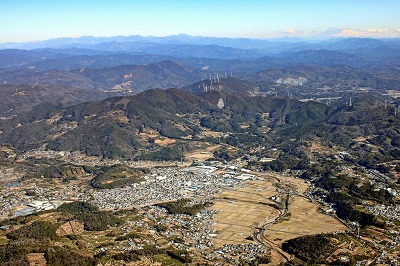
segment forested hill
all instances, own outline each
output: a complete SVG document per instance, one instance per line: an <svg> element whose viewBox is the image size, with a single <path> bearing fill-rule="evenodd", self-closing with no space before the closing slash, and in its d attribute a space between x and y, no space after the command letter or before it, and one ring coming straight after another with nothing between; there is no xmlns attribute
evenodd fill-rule
<svg viewBox="0 0 400 266"><path fill-rule="evenodd" d="M80 151L87 154L108 158L124 157L135 158L162 148L145 136L144 132L152 132L162 138L171 138L187 144L194 140L213 141L213 139L204 139L204 132L214 132L255 136L258 140L246 144L239 141L238 145L271 145L291 139L305 139L324 138L327 142L344 147L353 145L354 139L361 136L373 138L377 135L386 137L382 144L389 142L387 153L396 154L398 147L390 143L396 144L400 136L398 131L399 121L392 106L384 107L384 103L379 99L370 99L364 95L353 95L353 106L346 105L346 99L330 106L316 102L302 102L287 98L265 97L251 97L235 94L226 94L216 91L211 91L196 95L176 89L163 90L157 89L148 91L132 96L111 98L101 101L84 103L66 108L45 104L37 106L31 111L9 120L1 120L0 125L0 140L21 152L33 148L44 147L55 150ZM374 106L368 103L375 101ZM179 149L184 149L182 144ZM169 148L177 148L173 145Z"/></svg>

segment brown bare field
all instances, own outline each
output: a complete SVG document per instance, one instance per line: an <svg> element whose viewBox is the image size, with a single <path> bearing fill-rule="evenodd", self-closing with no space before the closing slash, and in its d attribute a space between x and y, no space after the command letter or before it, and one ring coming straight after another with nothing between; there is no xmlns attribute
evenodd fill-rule
<svg viewBox="0 0 400 266"><path fill-rule="evenodd" d="M8 147L4 146L0 146L0 151L7 152L11 152L14 150L12 150Z"/></svg>
<svg viewBox="0 0 400 266"><path fill-rule="evenodd" d="M292 187L300 193L304 193L309 187L309 185L302 179L295 178L289 177L285 177L281 178L281 184L287 184Z"/></svg>
<svg viewBox="0 0 400 266"><path fill-rule="evenodd" d="M60 120L62 116L62 115L61 113L57 113L57 114L48 119L45 120L47 124L51 124L55 122L56 121Z"/></svg>
<svg viewBox="0 0 400 266"><path fill-rule="evenodd" d="M105 184L110 184L114 182L115 181L111 179L109 180L104 180L100 183L104 185Z"/></svg>
<svg viewBox="0 0 400 266"><path fill-rule="evenodd" d="M335 231L344 231L348 228L332 217L322 213L315 204L304 198L292 195L289 206L290 218L286 221L279 222L269 227L265 230L265 235L267 239L276 243L279 244L289 239L305 235L334 232Z"/></svg>
<svg viewBox="0 0 400 266"><path fill-rule="evenodd" d="M278 211L269 206L256 203L227 200L219 200L211 207L219 212L213 221L214 223L212 227L219 235L214 239L217 246L222 246L223 244L234 243L250 243L251 241L244 239L248 236L250 236L253 228L262 223L277 216L278 215Z"/></svg>
<svg viewBox="0 0 400 266"><path fill-rule="evenodd" d="M312 142L311 145L310 150L313 151L320 151L326 148L318 141L319 142Z"/></svg>
<svg viewBox="0 0 400 266"><path fill-rule="evenodd" d="M158 132L154 131L156 130L149 129L145 129L144 132L143 132L139 134L142 139L146 139L150 137L153 138L155 138L159 136Z"/></svg>
<svg viewBox="0 0 400 266"><path fill-rule="evenodd" d="M106 116L102 116L102 118L105 117L110 117L115 120L117 120L122 123L126 123L125 124L129 123L129 120L126 115L125 112L121 110L116 110L118 111L113 111L108 113Z"/></svg>
<svg viewBox="0 0 400 266"><path fill-rule="evenodd" d="M221 133L219 132L207 130L203 130L205 131L201 132L201 135L207 137L217 137L221 135Z"/></svg>
<svg viewBox="0 0 400 266"><path fill-rule="evenodd" d="M365 142L367 139L367 137L361 136L359 137L354 139L354 141L359 142Z"/></svg>
<svg viewBox="0 0 400 266"><path fill-rule="evenodd" d="M238 188L234 190L225 191L219 194L217 198L227 198L235 200L247 201L251 201L255 203L261 202L265 202L272 203L268 198L273 196L277 194L273 179L267 179L262 181L258 180L254 181L246 181L243 187Z"/></svg>
<svg viewBox="0 0 400 266"><path fill-rule="evenodd" d="M157 145L162 146L162 147L167 146L176 142L174 139L166 138L167 137L162 137L155 131L151 129L146 129L145 131L139 134L140 137L142 141L147 141L147 139L152 138Z"/></svg>
<svg viewBox="0 0 400 266"><path fill-rule="evenodd" d="M174 139L167 138L163 138L161 139L156 139L155 142L157 145L163 146L167 146L176 142Z"/></svg>
<svg viewBox="0 0 400 266"><path fill-rule="evenodd" d="M174 123L175 126L179 129L183 131L185 131L189 128L183 124L179 123Z"/></svg>
<svg viewBox="0 0 400 266"><path fill-rule="evenodd" d="M279 211L273 207L264 204L274 204L269 198L278 194L276 186L283 187L289 187L300 193L306 191L309 186L304 180L271 174L263 174L264 180L246 181L242 187L232 190L222 191L216 198L216 202L211 208L220 211L213 219L214 225L210 228L216 230L217 235L214 239L217 246L229 243L245 243L249 241L244 239L251 234L253 228L273 221L279 215ZM289 219L275 223L266 229L265 234L266 238L278 245L286 240L300 236L337 231L344 231L348 228L332 217L325 214L318 210L318 206L306 199L298 196L291 196L289 206Z"/></svg>
<svg viewBox="0 0 400 266"><path fill-rule="evenodd" d="M31 253L27 255L26 254L26 258L28 262L28 265L34 265L41 266L45 266L47 263L43 253Z"/></svg>
<svg viewBox="0 0 400 266"><path fill-rule="evenodd" d="M213 152L219 148L221 146L219 145L214 145L208 144L208 146L207 147L188 152L184 154L185 158L185 160L191 160L195 159L199 161L204 161L208 159L213 157Z"/></svg>
<svg viewBox="0 0 400 266"><path fill-rule="evenodd" d="M82 223L75 221L70 221L68 222L63 224L56 230L56 234L59 236L75 235L80 234L82 233L84 229L84 225Z"/></svg>
<svg viewBox="0 0 400 266"><path fill-rule="evenodd" d="M265 179L264 181L246 181L243 187L233 190L228 190L223 192L218 195L215 204L211 207L219 212L213 220L214 223L211 229L215 229L218 234L214 239L216 245L219 246L230 243L252 243L244 238L251 235L253 228L270 220L272 220L279 215L279 211L272 207L261 203L274 203L267 198L277 194L273 185L274 179Z"/></svg>
<svg viewBox="0 0 400 266"><path fill-rule="evenodd" d="M280 181L279 183L283 186L287 186L292 188L300 193L304 193L309 187L309 184L308 184L302 179L292 177L288 176L283 176L278 174L272 173L264 173L259 175L263 177L264 178L270 178L279 179Z"/></svg>

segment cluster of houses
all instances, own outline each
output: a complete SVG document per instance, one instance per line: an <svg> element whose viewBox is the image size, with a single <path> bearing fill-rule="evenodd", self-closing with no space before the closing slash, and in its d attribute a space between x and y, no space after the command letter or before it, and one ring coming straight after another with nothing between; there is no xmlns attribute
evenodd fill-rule
<svg viewBox="0 0 400 266"><path fill-rule="evenodd" d="M226 188L232 188L238 185L242 181L256 178L255 175L249 174L247 169L243 169L235 170L225 167L223 174L219 175L214 172L222 169L218 167L207 165L199 165L181 169L169 167L163 168L154 168L149 175L144 176L145 181L123 188L119 188L103 190L92 190L90 195L94 198L92 202L102 209L117 209L151 205L159 202L168 201L191 197L194 195L213 195Z"/></svg>

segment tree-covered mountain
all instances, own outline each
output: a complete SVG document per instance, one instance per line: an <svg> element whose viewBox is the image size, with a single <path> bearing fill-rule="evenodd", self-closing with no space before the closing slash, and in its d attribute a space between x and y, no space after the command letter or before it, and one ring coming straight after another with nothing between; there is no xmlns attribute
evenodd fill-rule
<svg viewBox="0 0 400 266"><path fill-rule="evenodd" d="M205 92L212 91L216 91L222 94L233 94L252 95L258 91L258 87L255 86L243 80L233 77L229 77L228 74L225 76L212 76L208 79L203 80L187 86L183 87L182 90L190 92L196 94L201 94Z"/></svg>
<svg viewBox="0 0 400 266"><path fill-rule="evenodd" d="M395 69L384 71L371 71L343 65L326 67L310 65L306 66L297 66L274 69L270 69L258 72L253 75L247 77L247 79L262 88L269 88L273 87L280 88L291 88L291 93L296 95L298 92L316 96L321 93L324 92L333 96L343 96L343 91L353 91L357 88L365 88L382 92L386 90L396 90L400 85L398 78L395 75L396 71Z"/></svg>
<svg viewBox="0 0 400 266"><path fill-rule="evenodd" d="M269 129L286 130L296 124L314 127L317 121L329 129L344 117L350 116L349 121L358 120L354 110L338 119L332 115L353 97L353 108L363 100L357 100L351 95L366 92L380 95L378 102L396 103L400 84L398 76L399 40L352 38L309 42L304 40L283 41L197 37L183 35L164 38L135 36L102 38L89 37L69 38L22 44L8 44L3 47L33 49L29 50L8 49L0 51L0 96L4 99L0 104L0 114L4 120L2 137L10 143L21 142L20 146L38 145L40 137L25 136L24 130L31 128L41 137L49 133L49 128L61 135L53 134L53 147L75 149L80 145L71 145L72 136L68 139L69 130L53 128L61 125L93 135L96 128L105 123L104 119L108 118L105 136L110 134L119 141L110 141L108 145L122 147L123 153L142 143L135 135L143 127L149 127L164 136L183 136L195 138L201 130L230 131L243 131L247 128L255 129L264 126ZM97 106L93 111L77 121L75 115L65 116L64 111L84 108L77 104L118 96L136 95L122 99L123 105L114 103L115 97L103 102L84 105L85 112ZM55 112L61 114L56 122L46 123L31 110L40 111L46 103L61 105L47 112L53 116ZM170 90L165 91L153 90L158 89L178 88L194 94L175 93L173 98ZM19 120L23 121L26 111L31 120L28 124L14 122ZM100 155L98 145L103 139L93 139L96 152ZM116 124L115 114L121 115L120 124ZM32 126L32 117L37 118L37 123ZM107 110L101 105L114 106ZM174 108L181 108L185 111L180 113ZM320 102L306 102L313 99ZM139 92L150 90L148 94ZM20 135L21 141L14 138ZM19 133L13 135L12 129Z"/></svg>
<svg viewBox="0 0 400 266"><path fill-rule="evenodd" d="M384 102L379 98L371 98L365 94L352 94L353 102L352 106L339 101L331 106L316 102L302 102L287 98L263 97L252 97L215 91L204 92L198 95L176 89L162 90L158 89L145 91L134 96L116 97L102 101L85 103L65 108L49 105L36 106L32 111L9 120L0 121L0 141L20 151L41 147L54 150L79 151L87 154L108 158L124 157L129 158L136 158L163 148L150 140L152 135L174 139L183 145L171 145L182 150L185 144L195 140L204 132L211 131L234 135L224 140L233 145L249 147L263 143L267 145L284 143L291 139L313 139L323 137L327 143L347 148L354 144L354 138L370 136L372 141L375 136L385 136L389 143L385 155L390 156L396 155L396 142L400 135L397 129L400 122L391 105L383 109ZM243 138L252 134L256 139L248 142ZM370 103L376 101L376 106ZM147 132L153 132L150 136Z"/></svg>
<svg viewBox="0 0 400 266"><path fill-rule="evenodd" d="M85 90L99 90L137 92L153 88L161 88L178 87L189 84L201 78L201 73L183 65L172 61L163 61L146 65L121 65L109 68L93 69L89 68L85 68L68 71L58 70L52 70L40 71L33 68L15 69L0 69L0 82L4 84L21 85L46 85L79 88Z"/></svg>
<svg viewBox="0 0 400 266"><path fill-rule="evenodd" d="M379 39L359 38L333 39L321 41L294 40L263 40L218 38L179 35L166 37L119 36L99 38L87 36L79 38L64 38L32 43L12 44L4 44L2 47L32 49L28 50L10 49L0 50L0 83L11 85L26 85L57 86L76 89L110 91L115 93L134 94L148 89L177 87L197 91L203 87L203 80L207 80L210 76L233 77L246 81L249 87L259 87L260 92L277 96L289 95L300 99L340 97L349 92L363 88L382 93L386 90L398 90L398 61L400 57L400 43L398 39ZM248 86L230 84L227 88L236 93L243 87Z"/></svg>
<svg viewBox="0 0 400 266"><path fill-rule="evenodd" d="M57 86L43 85L0 85L0 97L2 100L0 103L0 116L5 117L9 117L27 112L36 106L42 104L49 103L61 106L75 105L83 102L99 100L115 96L115 93L91 92L78 88Z"/></svg>

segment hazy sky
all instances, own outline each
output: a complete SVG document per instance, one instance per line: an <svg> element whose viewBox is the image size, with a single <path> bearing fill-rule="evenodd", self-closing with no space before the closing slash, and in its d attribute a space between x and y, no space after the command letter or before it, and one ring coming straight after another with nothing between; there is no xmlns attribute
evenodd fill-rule
<svg viewBox="0 0 400 266"><path fill-rule="evenodd" d="M338 36L400 37L400 0L199 0L143 0L139 1L130 0L0 0L0 42L40 40L59 37L72 37L85 35L100 36L131 35L143 35L164 36L184 33L192 35L231 37L269 38L288 36L306 36L317 35L329 30L326 34Z"/></svg>

